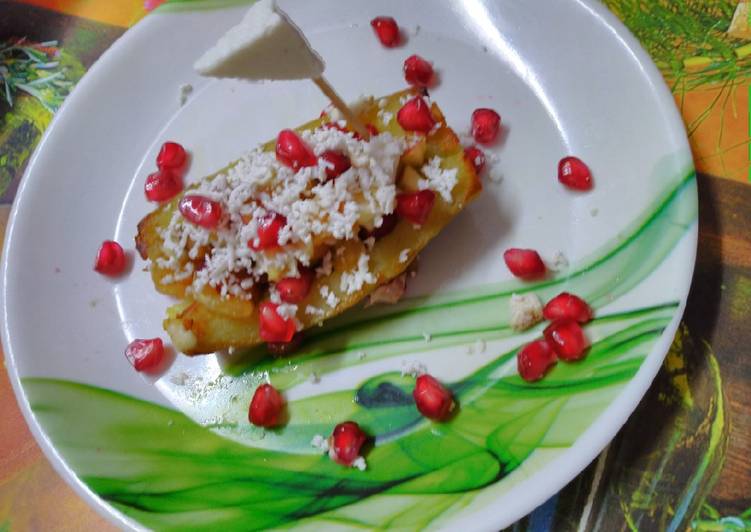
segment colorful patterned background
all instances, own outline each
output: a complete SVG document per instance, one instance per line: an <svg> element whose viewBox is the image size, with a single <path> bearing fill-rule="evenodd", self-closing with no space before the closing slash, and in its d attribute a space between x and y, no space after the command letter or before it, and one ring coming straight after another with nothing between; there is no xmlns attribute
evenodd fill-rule
<svg viewBox="0 0 751 532"><path fill-rule="evenodd" d="M694 530L717 531L751 530L751 263L751 154L749 108L751 97L751 2L732 0L608 0L604 1L638 37L662 71L683 114L697 166L700 197L700 239L696 271L684 321L658 379L622 431L593 464L556 496L512 528L516 530ZM35 146L57 108L87 69L125 30L163 2L158 0L0 0L0 225L3 230L21 175ZM0 374L0 530L106 530L111 529L61 480L39 450L18 409L5 373ZM167 4L199 0L173 0Z"/></svg>

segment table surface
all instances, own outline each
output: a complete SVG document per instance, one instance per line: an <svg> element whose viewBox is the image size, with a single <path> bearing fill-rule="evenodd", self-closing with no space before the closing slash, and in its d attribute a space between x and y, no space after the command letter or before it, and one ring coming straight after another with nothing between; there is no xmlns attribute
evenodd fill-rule
<svg viewBox="0 0 751 532"><path fill-rule="evenodd" d="M700 208L698 259L686 313L660 374L630 420L597 460L558 494L514 526L514 530L751 530L751 291L751 138L749 108L751 91L751 1L725 0L604 0L640 40L664 74L683 115L697 166ZM39 450L18 409L5 372L0 373L0 532L34 530L107 530L111 528L62 481ZM50 45L50 54L62 50L75 64L80 76L120 35L164 0L0 0L0 45L20 37ZM19 94L12 109L0 100L0 236L4 229L17 186L30 155L62 98L39 99Z"/></svg>

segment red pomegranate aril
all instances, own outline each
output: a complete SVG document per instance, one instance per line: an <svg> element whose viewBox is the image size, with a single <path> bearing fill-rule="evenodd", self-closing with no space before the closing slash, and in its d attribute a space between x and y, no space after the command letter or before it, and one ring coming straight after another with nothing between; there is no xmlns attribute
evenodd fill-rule
<svg viewBox="0 0 751 532"><path fill-rule="evenodd" d="M317 159L314 153L311 149L299 136L294 130L286 129L280 132L277 139L276 150L276 157L279 162L295 170L305 167L317 166Z"/></svg>
<svg viewBox="0 0 751 532"><path fill-rule="evenodd" d="M568 318L564 318L555 321L544 330L544 336L560 359L567 361L574 361L583 358L588 347L589 343L580 325L575 320Z"/></svg>
<svg viewBox="0 0 751 532"><path fill-rule="evenodd" d="M149 175L146 180L144 190L147 200L155 202L164 202L172 199L182 191L183 186L181 177L170 170L160 170Z"/></svg>
<svg viewBox="0 0 751 532"><path fill-rule="evenodd" d="M269 428L277 426L281 423L281 416L284 405L284 400L280 393L270 384L262 384L255 391L249 407L249 421L254 425Z"/></svg>
<svg viewBox="0 0 751 532"><path fill-rule="evenodd" d="M276 285L276 289L282 301L289 303L299 303L307 296L309 292L314 279L314 272L310 270L301 268L300 273L298 277L287 277L280 280Z"/></svg>
<svg viewBox="0 0 751 532"><path fill-rule="evenodd" d="M470 163L474 168L476 173L479 174L482 172L486 164L486 158L484 152L475 146L471 146L464 149L465 157Z"/></svg>
<svg viewBox="0 0 751 532"><path fill-rule="evenodd" d="M368 123L365 126L366 130L370 133L371 136L378 136L380 132L376 126L372 124ZM357 139L361 139L358 134Z"/></svg>
<svg viewBox="0 0 751 532"><path fill-rule="evenodd" d="M249 247L255 251L274 249L279 247L278 236L280 231L287 223L285 217L276 213L269 213L262 218L259 223L257 239L252 240L248 242Z"/></svg>
<svg viewBox="0 0 751 532"><path fill-rule="evenodd" d="M400 42L400 31L397 23L393 17L383 16L372 19L370 23L374 30L378 38L383 45L387 47L396 47Z"/></svg>
<svg viewBox="0 0 751 532"><path fill-rule="evenodd" d="M489 144L495 141L500 130L501 118L499 114L492 109L486 108L478 108L472 113L471 122L471 133L475 140L483 144Z"/></svg>
<svg viewBox="0 0 751 532"><path fill-rule="evenodd" d="M509 269L515 276L526 280L539 278L545 275L546 271L545 265L536 250L515 248L510 248L505 251L503 256L506 264Z"/></svg>
<svg viewBox="0 0 751 532"><path fill-rule="evenodd" d="M164 347L161 338L155 338L153 339L136 339L128 345L125 351L125 356L137 371L143 371L156 368L164 358Z"/></svg>
<svg viewBox="0 0 751 532"><path fill-rule="evenodd" d="M401 127L406 131L411 131L427 133L431 131L435 125L435 120L427 103L420 95L407 101L397 113L397 120Z"/></svg>
<svg viewBox="0 0 751 532"><path fill-rule="evenodd" d="M412 55L405 60L403 68L405 76L405 80L411 85L419 87L428 87L433 79L434 71L431 63L418 55Z"/></svg>
<svg viewBox="0 0 751 532"><path fill-rule="evenodd" d="M184 218L194 224L207 229L213 229L217 227L222 217L222 208L220 203L200 195L186 195L179 201L179 209Z"/></svg>
<svg viewBox="0 0 751 532"><path fill-rule="evenodd" d="M187 160L187 155L183 146L175 142L165 142L162 146L156 160L157 166L160 170L169 170L179 175L181 175L185 168Z"/></svg>
<svg viewBox="0 0 751 532"><path fill-rule="evenodd" d="M326 175L328 180L335 179L351 168L351 160L344 154L338 151L328 150L321 154L321 158L326 162Z"/></svg>
<svg viewBox="0 0 751 532"><path fill-rule="evenodd" d="M517 366L519 374L525 381L532 382L540 380L557 361L557 357L554 351L546 339L538 339L524 346L517 355Z"/></svg>
<svg viewBox="0 0 751 532"><path fill-rule="evenodd" d="M413 395L417 408L422 415L430 419L437 421L445 421L451 414L455 405L451 392L433 377L427 374L424 374L417 377Z"/></svg>
<svg viewBox="0 0 751 532"><path fill-rule="evenodd" d="M337 463L347 466L352 466L355 461L360 455L361 448L367 440L367 436L355 421L347 421L337 425L334 429L331 438L331 447L333 451L333 458Z"/></svg>
<svg viewBox="0 0 751 532"><path fill-rule="evenodd" d="M427 220L433 207L435 200L435 193L431 190L422 190L417 192L398 194L396 198L397 203L396 212L403 218L418 226L423 225Z"/></svg>
<svg viewBox="0 0 751 532"><path fill-rule="evenodd" d="M587 165L577 157L569 156L560 160L558 167L558 178L559 182L571 189L582 191L587 191L592 189L593 185L591 173Z"/></svg>
<svg viewBox="0 0 751 532"><path fill-rule="evenodd" d="M592 310L586 302L577 296L566 292L562 292L549 301L543 309L543 315L545 319L552 321L563 318L570 318L580 323L588 323L592 318Z"/></svg>
<svg viewBox="0 0 751 532"><path fill-rule="evenodd" d="M102 243L96 257L95 261L94 270L104 275L111 276L117 276L123 273L126 267L126 258L125 253L121 245L117 242L108 240Z"/></svg>
<svg viewBox="0 0 751 532"><path fill-rule="evenodd" d="M259 326L261 339L267 342L290 342L296 333L296 326L293 318L284 318L278 314L278 306L271 302L267 301L259 304Z"/></svg>

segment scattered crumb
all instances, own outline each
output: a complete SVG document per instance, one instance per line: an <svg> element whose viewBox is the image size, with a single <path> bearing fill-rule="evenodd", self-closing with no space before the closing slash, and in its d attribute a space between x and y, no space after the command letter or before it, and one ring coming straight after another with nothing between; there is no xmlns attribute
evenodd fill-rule
<svg viewBox="0 0 751 532"><path fill-rule="evenodd" d="M411 376L415 378L420 375L427 373L427 369L425 365L417 361L411 360L413 361L403 360L402 363L401 376Z"/></svg>
<svg viewBox="0 0 751 532"><path fill-rule="evenodd" d="M367 354L366 352L362 351L360 351L357 355L359 360L363 360L366 358Z"/></svg>
<svg viewBox="0 0 751 532"><path fill-rule="evenodd" d="M479 354L484 353L486 350L487 344L486 346L486 341L482 339L478 339L475 343L474 348L475 352Z"/></svg>
<svg viewBox="0 0 751 532"><path fill-rule="evenodd" d="M96 299L91 299L93 300L89 301L89 306L92 308L96 308L97 304L98 304L98 300Z"/></svg>
<svg viewBox="0 0 751 532"><path fill-rule="evenodd" d="M322 453L328 453L330 448L328 439L323 436L319 434L315 434L310 443L312 447L316 448Z"/></svg>
<svg viewBox="0 0 751 532"><path fill-rule="evenodd" d="M509 303L511 313L510 324L511 328L516 331L522 331L528 329L543 320L543 309L542 304L538 296L531 293L519 295L513 293Z"/></svg>
<svg viewBox="0 0 751 532"><path fill-rule="evenodd" d="M182 371L175 374L170 377L170 382L174 384L180 386L184 386L190 379L190 375L186 372Z"/></svg>
<svg viewBox="0 0 751 532"><path fill-rule="evenodd" d="M365 460L362 456L357 457L352 464L352 467L357 469L361 471L365 471L367 468L367 464Z"/></svg>
<svg viewBox="0 0 751 532"><path fill-rule="evenodd" d="M597 208L592 208L590 212L591 216L593 217L597 217L599 213L599 209Z"/></svg>
<svg viewBox="0 0 751 532"><path fill-rule="evenodd" d="M432 336L431 334L426 332L422 332L422 335L425 341L425 342L429 342L432 340Z"/></svg>
<svg viewBox="0 0 751 532"><path fill-rule="evenodd" d="M559 250L554 255L552 261L550 265L550 269L556 272L560 272L566 270L569 266L569 262L567 258L563 252Z"/></svg>
<svg viewBox="0 0 751 532"><path fill-rule="evenodd" d="M482 50L484 53L488 53L488 51L489 51L487 46L483 46L482 49Z"/></svg>
<svg viewBox="0 0 751 532"><path fill-rule="evenodd" d="M375 244L375 238L373 237L368 237L364 242L364 244L368 251L372 250L372 249Z"/></svg>
<svg viewBox="0 0 751 532"><path fill-rule="evenodd" d="M188 99L188 98L193 91L193 86L190 84L182 84L179 88L179 102L181 107L184 106Z"/></svg>
<svg viewBox="0 0 751 532"><path fill-rule="evenodd" d="M365 306L368 307L372 305L381 303L386 304L394 304L401 300L406 291L406 274L402 273L391 281L383 285L378 286L369 296Z"/></svg>
<svg viewBox="0 0 751 532"><path fill-rule="evenodd" d="M174 425L174 420L171 419L167 421L167 426L169 426L170 427Z"/></svg>
<svg viewBox="0 0 751 532"><path fill-rule="evenodd" d="M61 273L61 269L59 267L55 267L54 269L54 273L58 274Z"/></svg>
<svg viewBox="0 0 751 532"><path fill-rule="evenodd" d="M310 375L310 380L312 384L316 384L320 383L321 379L319 374L315 371L312 371Z"/></svg>

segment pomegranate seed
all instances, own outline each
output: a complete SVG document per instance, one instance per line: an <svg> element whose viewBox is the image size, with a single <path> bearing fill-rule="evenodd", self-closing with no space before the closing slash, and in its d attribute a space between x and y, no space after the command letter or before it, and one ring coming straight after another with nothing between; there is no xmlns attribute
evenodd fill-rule
<svg viewBox="0 0 751 532"><path fill-rule="evenodd" d="M546 268L538 253L534 250L528 249L510 248L505 251L503 256L506 264L512 274L523 279L534 279L544 276L546 272Z"/></svg>
<svg viewBox="0 0 751 532"><path fill-rule="evenodd" d="M484 168L486 164L486 158L484 152L475 146L471 146L464 149L465 157L470 163L474 168L476 173L480 174Z"/></svg>
<svg viewBox="0 0 751 532"><path fill-rule="evenodd" d="M573 361L583 358L589 344L580 325L575 320L568 318L564 318L555 321L544 330L544 336L553 349L562 360Z"/></svg>
<svg viewBox="0 0 751 532"><path fill-rule="evenodd" d="M472 113L471 122L472 125L471 130L472 135L476 141L485 144L490 144L496 139L500 130L501 118L497 112L491 109L485 108L479 108Z"/></svg>
<svg viewBox="0 0 751 532"><path fill-rule="evenodd" d="M276 288L282 301L289 303L298 303L304 299L310 291L314 279L314 275L313 271L306 269L301 269L299 277L285 277L276 284Z"/></svg>
<svg viewBox="0 0 751 532"><path fill-rule="evenodd" d="M403 67L406 81L411 85L419 87L427 87L433 79L434 71L431 63L418 55L412 55L405 60Z"/></svg>
<svg viewBox="0 0 751 532"><path fill-rule="evenodd" d="M435 198L435 193L431 190L422 190L417 192L397 194L397 203L396 212L402 217L416 225L422 225L426 222L434 204Z"/></svg>
<svg viewBox="0 0 751 532"><path fill-rule="evenodd" d="M255 391L249 407L249 420L253 425L270 428L279 425L281 420L281 415L284 405L284 400L280 393L270 384L262 384Z"/></svg>
<svg viewBox="0 0 751 532"><path fill-rule="evenodd" d="M283 164L297 170L303 167L317 166L317 159L313 151L304 142L294 130L286 129L280 132L277 139L276 150L276 156L278 161Z"/></svg>
<svg viewBox="0 0 751 532"><path fill-rule="evenodd" d="M373 18L370 23L374 30L378 38L383 45L387 47L396 47L400 42L400 30L394 18L385 16Z"/></svg>
<svg viewBox="0 0 751 532"><path fill-rule="evenodd" d="M360 455L361 446L366 442L367 437L358 424L352 421L347 421L337 425L333 431L331 439L331 446L333 450L333 459L338 463L347 466L351 466Z"/></svg>
<svg viewBox="0 0 751 532"><path fill-rule="evenodd" d="M103 242L97 254L95 261L94 270L102 274L109 276L117 276L123 273L126 267L126 259L124 251L120 244L114 241L108 241Z"/></svg>
<svg viewBox="0 0 751 532"><path fill-rule="evenodd" d="M593 186L591 173L586 164L577 157L570 156L564 158L559 162L558 171L558 181L569 188L582 191L592 190Z"/></svg>
<svg viewBox="0 0 751 532"><path fill-rule="evenodd" d="M588 323L592 318L592 310L586 302L577 296L566 292L562 292L549 301L545 306L543 310L543 315L547 320L552 321L563 318L569 318L581 323Z"/></svg>
<svg viewBox="0 0 751 532"><path fill-rule="evenodd" d="M446 420L450 415L455 405L451 392L433 377L427 374L424 374L417 377L413 395L417 408L423 416L433 420L440 421Z"/></svg>
<svg viewBox="0 0 751 532"><path fill-rule="evenodd" d="M428 104L422 97L418 96L407 101L397 113L397 120L401 127L406 131L413 131L427 133L431 131L435 125L435 121L433 117Z"/></svg>
<svg viewBox="0 0 751 532"><path fill-rule="evenodd" d="M182 179L170 170L160 170L149 175L146 180L144 190L147 200L155 202L164 202L170 200L181 192L183 188Z"/></svg>
<svg viewBox="0 0 751 532"><path fill-rule="evenodd" d="M378 239L385 237L393 231L398 223L399 219L397 213L393 213L383 216L382 224L379 227L375 227L371 232L362 227L359 233L359 237L363 240L371 237Z"/></svg>
<svg viewBox="0 0 751 532"><path fill-rule="evenodd" d="M368 123L365 126L366 130L370 133L371 136L378 136L380 132L379 132L378 128L375 125ZM362 137L357 136L358 140Z"/></svg>
<svg viewBox="0 0 751 532"><path fill-rule="evenodd" d="M296 330L296 325L292 318L284 318L278 314L276 304L267 301L259 304L260 337L266 342L290 342L295 334Z"/></svg>
<svg viewBox="0 0 751 532"><path fill-rule="evenodd" d="M164 357L164 347L161 338L156 338L152 339L136 339L128 345L125 351L125 356L137 371L143 371L155 368L159 365Z"/></svg>
<svg viewBox="0 0 751 532"><path fill-rule="evenodd" d="M557 361L556 355L548 341L543 339L538 339L524 346L519 352L517 356L517 365L519 374L525 381L532 382L539 381Z"/></svg>
<svg viewBox="0 0 751 532"><path fill-rule="evenodd" d="M185 170L187 159L187 155L185 150L182 145L174 142L165 142L162 146L156 160L158 169L163 171L168 170L180 175Z"/></svg>
<svg viewBox="0 0 751 532"><path fill-rule="evenodd" d="M320 157L327 163L326 174L329 180L337 178L351 167L351 163L350 158L338 151L330 150L326 150Z"/></svg>
<svg viewBox="0 0 751 532"><path fill-rule="evenodd" d="M222 217L222 208L220 203L199 195L186 195L180 200L179 207L180 212L186 219L194 224L207 229L213 229L217 227Z"/></svg>
<svg viewBox="0 0 751 532"><path fill-rule="evenodd" d="M251 240L248 243L249 247L255 251L259 251L263 250L272 249L279 247L278 236L281 229L285 226L287 222L285 217L276 213L269 213L262 218L259 223L257 239Z"/></svg>

